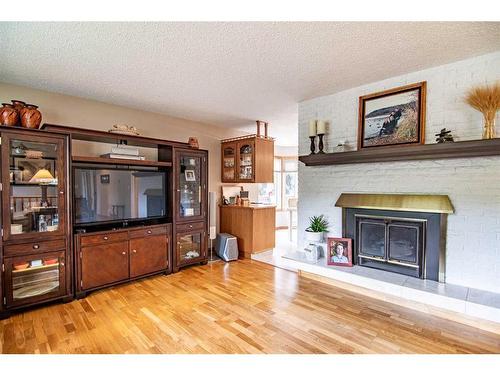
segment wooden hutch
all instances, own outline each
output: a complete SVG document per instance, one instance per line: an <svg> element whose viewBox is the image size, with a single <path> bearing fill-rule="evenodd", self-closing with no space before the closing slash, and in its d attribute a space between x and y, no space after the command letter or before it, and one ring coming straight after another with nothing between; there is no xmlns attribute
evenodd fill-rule
<svg viewBox="0 0 500 375"><path fill-rule="evenodd" d="M0 241L0 262L2 269L0 276L0 316L4 317L19 309L53 301L70 301L74 296L83 297L90 291L156 274L176 272L183 266L208 262L207 246L208 154L206 150L193 149L186 143L48 124L44 124L40 130L0 127L1 143L1 214L2 235ZM101 226L82 228L75 223L75 203L73 194L74 170L81 165L99 168L153 168L165 175L164 195L166 214L156 221L126 220ZM124 144L151 149L157 154L157 160L126 160L74 154L72 144L79 141L109 144Z"/></svg>
<svg viewBox="0 0 500 375"><path fill-rule="evenodd" d="M257 134L222 140L221 143L221 180L226 183L273 183L274 177L274 139L268 136L267 128L268 124L264 122L265 131L264 135L260 135L260 127L261 121L257 121Z"/></svg>

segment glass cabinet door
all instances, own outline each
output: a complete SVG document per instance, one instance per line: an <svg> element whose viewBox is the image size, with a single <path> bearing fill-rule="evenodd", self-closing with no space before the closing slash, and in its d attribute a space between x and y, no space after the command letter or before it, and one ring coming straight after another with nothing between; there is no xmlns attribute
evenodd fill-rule
<svg viewBox="0 0 500 375"><path fill-rule="evenodd" d="M236 178L236 150L234 144L226 144L228 145L223 145L222 150L223 158L222 162L223 172L223 181L234 181Z"/></svg>
<svg viewBox="0 0 500 375"><path fill-rule="evenodd" d="M199 258L204 256L203 251L204 251L203 240L204 238L202 230L201 232L196 232L185 234L181 233L177 234L177 263L179 264L188 263Z"/></svg>
<svg viewBox="0 0 500 375"><path fill-rule="evenodd" d="M4 185L4 239L23 238L38 238L47 234L62 234L64 227L64 152L64 144L63 139L10 134L3 136L2 155L3 171L8 170L9 174L2 177Z"/></svg>
<svg viewBox="0 0 500 375"><path fill-rule="evenodd" d="M63 295L65 292L65 278L64 257L65 251L57 252L22 257L6 258L5 261L6 280L5 278L7 306L13 306L21 305L53 298Z"/></svg>
<svg viewBox="0 0 500 375"><path fill-rule="evenodd" d="M178 155L179 173L177 180L177 193L178 199L177 218L180 220L188 220L201 219L205 216L204 208L205 200L204 195L205 185L203 167L203 156L193 154L183 153Z"/></svg>
<svg viewBox="0 0 500 375"><path fill-rule="evenodd" d="M238 142L238 154L239 158L238 163L239 168L238 172L239 176L238 175L239 180L254 180L254 146L253 142Z"/></svg>

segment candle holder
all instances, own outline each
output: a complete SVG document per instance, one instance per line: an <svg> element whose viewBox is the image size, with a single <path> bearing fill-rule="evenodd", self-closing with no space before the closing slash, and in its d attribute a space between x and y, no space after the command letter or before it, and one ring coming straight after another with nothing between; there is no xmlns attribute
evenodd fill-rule
<svg viewBox="0 0 500 375"><path fill-rule="evenodd" d="M310 147L311 155L315 153L315 136L309 136L309 137L311 141Z"/></svg>
<svg viewBox="0 0 500 375"><path fill-rule="evenodd" d="M318 147L319 149L318 154L324 154L325 152L323 150L324 146L323 142L323 138L324 134L318 134L319 140Z"/></svg>

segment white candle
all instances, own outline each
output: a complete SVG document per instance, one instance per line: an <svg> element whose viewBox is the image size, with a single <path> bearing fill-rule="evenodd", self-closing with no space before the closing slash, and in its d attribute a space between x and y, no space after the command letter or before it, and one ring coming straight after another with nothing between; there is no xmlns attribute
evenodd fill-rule
<svg viewBox="0 0 500 375"><path fill-rule="evenodd" d="M317 135L316 128L316 120L310 120L309 123L309 137L313 137Z"/></svg>
<svg viewBox="0 0 500 375"><path fill-rule="evenodd" d="M317 134L326 134L326 123L324 121L318 120L317 123Z"/></svg>

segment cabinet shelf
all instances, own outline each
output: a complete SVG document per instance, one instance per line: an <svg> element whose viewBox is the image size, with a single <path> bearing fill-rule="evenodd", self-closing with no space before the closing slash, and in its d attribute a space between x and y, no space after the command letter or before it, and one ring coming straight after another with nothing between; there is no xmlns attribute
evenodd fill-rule
<svg viewBox="0 0 500 375"><path fill-rule="evenodd" d="M29 157L25 155L16 155L10 154L10 157L13 158L19 159L38 160L49 160L53 161L58 160L54 157L50 157L44 156L37 158L39 157Z"/></svg>
<svg viewBox="0 0 500 375"><path fill-rule="evenodd" d="M383 147L364 149L357 151L353 151L332 153L305 155L299 157L299 160L307 166L338 165L346 164L403 161L433 160L442 159L493 156L500 155L500 139L493 139L489 140L479 140L437 144L429 144L401 147Z"/></svg>
<svg viewBox="0 0 500 375"><path fill-rule="evenodd" d="M97 164L104 164L111 165L115 164L122 165L146 166L159 167L171 167L173 162L166 162L143 160L124 159L108 158L97 157L79 156L73 156L72 159L73 162L77 162Z"/></svg>
<svg viewBox="0 0 500 375"><path fill-rule="evenodd" d="M56 269L59 267L59 263L54 263L56 264L45 265L33 267L29 267L25 269L15 270L12 271L13 274L20 275L27 275L32 273L44 271L49 270Z"/></svg>
<svg viewBox="0 0 500 375"><path fill-rule="evenodd" d="M56 187L56 189L58 185L57 181L56 183L44 184L46 183L39 183L21 182L12 182L11 180L10 185L13 186L39 186Z"/></svg>

